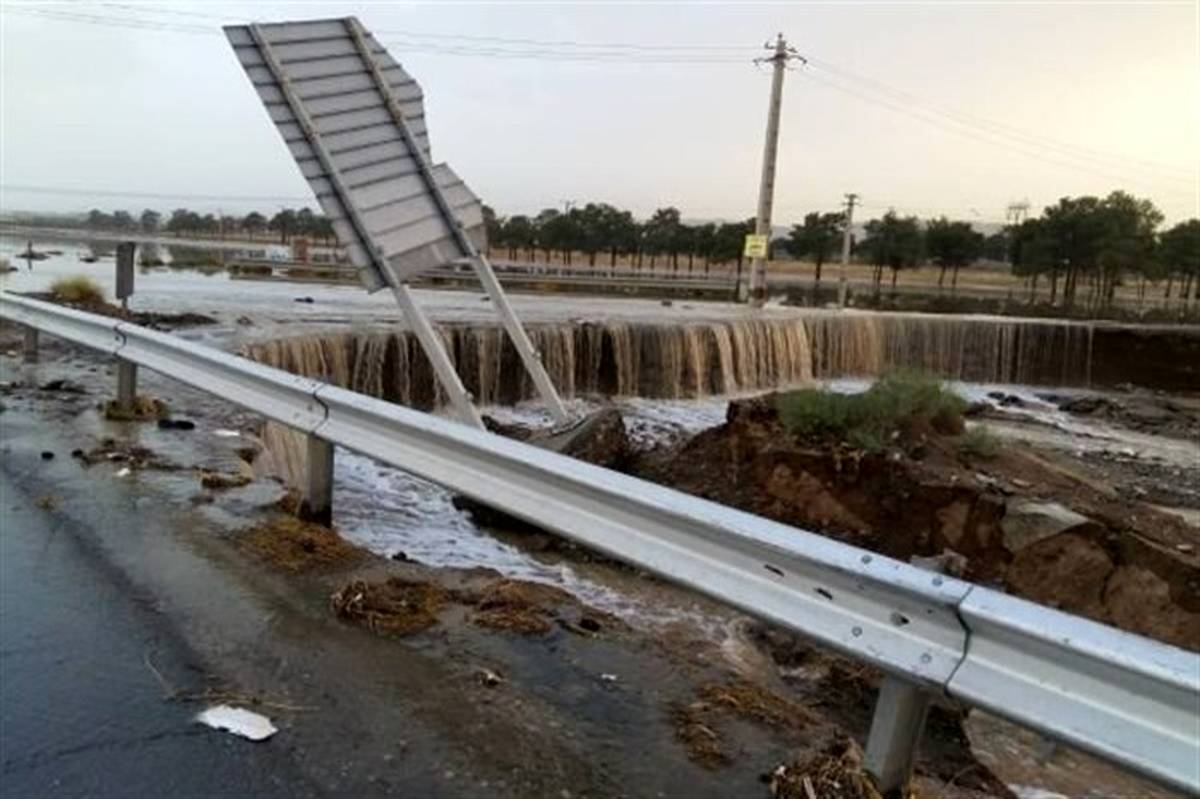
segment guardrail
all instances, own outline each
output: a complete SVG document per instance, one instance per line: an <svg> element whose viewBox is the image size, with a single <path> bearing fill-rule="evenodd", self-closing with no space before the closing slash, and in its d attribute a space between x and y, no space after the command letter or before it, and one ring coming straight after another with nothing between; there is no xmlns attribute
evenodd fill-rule
<svg viewBox="0 0 1200 799"><path fill-rule="evenodd" d="M230 354L117 320L0 293L0 316L147 367L309 434L312 453L332 443L365 454L830 646L887 671L868 742L867 766L885 790L900 784L909 772L930 697L943 695L992 712L1187 792L1200 793L1200 656L689 495L437 417L267 367Z"/></svg>

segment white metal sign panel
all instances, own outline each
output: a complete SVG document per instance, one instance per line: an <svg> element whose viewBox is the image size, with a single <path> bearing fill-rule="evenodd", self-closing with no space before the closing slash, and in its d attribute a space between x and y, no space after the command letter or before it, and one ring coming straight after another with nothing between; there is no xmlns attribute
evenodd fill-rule
<svg viewBox="0 0 1200 799"><path fill-rule="evenodd" d="M451 224L459 224L475 247L484 248L486 241L481 202L446 164L432 165L421 89L415 80L352 18L225 27L226 34L242 66L297 163L370 291L397 285L418 272L467 256ZM455 218L449 221L427 184L434 179Z"/></svg>

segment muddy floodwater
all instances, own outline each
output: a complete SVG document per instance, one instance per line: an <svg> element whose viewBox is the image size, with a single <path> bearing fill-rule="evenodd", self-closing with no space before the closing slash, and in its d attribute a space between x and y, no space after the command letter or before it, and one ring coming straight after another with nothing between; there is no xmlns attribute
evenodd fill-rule
<svg viewBox="0 0 1200 799"><path fill-rule="evenodd" d="M142 587L167 597L164 607L211 669L249 693L313 711L278 711L281 739L290 736L314 756L307 773L324 786L386 794L401 786L436 795L674 796L769 796L759 777L808 744L752 691L772 690L812 709L834 694L840 705L812 727L862 734L870 714L872 677L757 626L746 616L622 566L530 536L476 524L447 491L353 452L336 452L335 525L343 540L366 554L325 570L282 575L248 555L239 535L256 531L286 494L289 448L252 414L146 373L141 390L166 400L172 414L197 423L191 433L102 419L95 408L111 389L112 367L95 356L49 342L39 366L20 365L14 331L9 329L3 365L6 472L48 512L85 520L94 485L108 508L95 535ZM1109 367L1091 326L769 309L761 318L729 304L523 296L514 297L576 415L615 405L637 450L669 447L725 424L730 401L800 384L858 393L889 365L936 368L973 407L967 425L986 427L1003 444L1075 464L1087 484L1161 509L1192 525L1200 510L1200 448L1194 429L1198 386L1179 388L1184 372L1163 370L1165 390L1126 387L1094 380ZM395 401L441 410L439 396L410 347L392 298L354 288L231 279L227 272L155 267L139 272L133 309L211 315L215 324L178 329L179 335ZM464 596L494 577L562 588L595 615L596 635L558 629L536 642L482 632L471 623L474 606L449 601L437 626L402 643L378 640L331 618L329 596L353 602L346 585L397 576L449 586L447 596ZM1171 795L978 712L961 720L966 743L931 735L931 754L917 771L933 796L1020 796ZM495 421L536 429L550 420L513 372L486 302L470 291L418 291ZM112 259L83 263L78 243L31 267L13 256L25 243L0 239L0 251L18 270L0 278L5 291L44 292L56 277L90 273L112 294ZM143 559L113 522L128 507L150 555ZM393 749L367 724L339 714L340 702L404 743ZM403 734L381 709L394 706L413 731ZM204 474L224 475L234 488L205 488ZM355 698L339 675L351 674L364 693ZM339 757L351 765L336 775L322 770ZM315 544L301 532L299 564ZM745 697L754 696L759 715L745 715Z"/></svg>

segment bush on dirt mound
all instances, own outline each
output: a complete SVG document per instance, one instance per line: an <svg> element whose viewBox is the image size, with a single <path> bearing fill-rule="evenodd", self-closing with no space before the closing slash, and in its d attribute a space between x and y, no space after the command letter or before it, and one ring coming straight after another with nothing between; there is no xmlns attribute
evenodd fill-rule
<svg viewBox="0 0 1200 799"><path fill-rule="evenodd" d="M858 394L843 394L821 389L807 389L778 394L775 399L775 406L780 420L788 431L802 438L835 439L872 452L883 450L894 435L909 437L929 429L947 435L957 435L964 431L963 415L967 408L967 402L938 380L915 372L897 371L883 376L866 391Z"/></svg>

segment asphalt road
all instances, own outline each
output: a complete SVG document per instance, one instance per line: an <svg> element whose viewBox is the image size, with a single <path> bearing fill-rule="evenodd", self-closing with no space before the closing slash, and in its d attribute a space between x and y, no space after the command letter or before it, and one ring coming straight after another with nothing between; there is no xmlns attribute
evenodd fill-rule
<svg viewBox="0 0 1200 799"><path fill-rule="evenodd" d="M203 680L195 659L156 609L153 601L123 582L123 574L109 565L88 528L41 507L9 475L11 460L0 473L0 797L96 797L291 796L312 794L271 741L258 745L192 722L201 704L165 698L163 687L148 664L168 675L195 674L195 684L176 688L199 689Z"/></svg>

